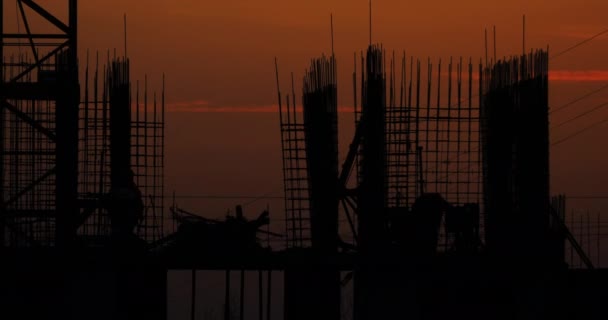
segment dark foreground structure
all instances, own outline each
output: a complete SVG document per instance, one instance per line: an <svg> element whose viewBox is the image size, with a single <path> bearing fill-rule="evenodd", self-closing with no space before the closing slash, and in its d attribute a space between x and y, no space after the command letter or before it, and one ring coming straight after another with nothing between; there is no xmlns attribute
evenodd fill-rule
<svg viewBox="0 0 608 320"><path fill-rule="evenodd" d="M66 21L59 19L35 1L1 1L0 20L1 35L0 53L2 57L0 91L0 192L1 196L0 215L0 299L2 314L17 319L110 319L165 318L166 269L148 257L149 246L162 238L164 233L162 186L164 123L164 92L160 104L154 95L153 105L148 102L147 84L140 104L139 82L135 91L131 84L128 58L97 54L91 68L87 54L84 76L80 73L78 53L78 21L76 0L65 0ZM43 24L48 33L33 33L30 28L32 21ZM4 20L10 13L18 13L20 29Z"/></svg>
<svg viewBox="0 0 608 320"><path fill-rule="evenodd" d="M169 231L163 198L164 124L164 91L149 104L146 82L141 100L139 81L133 91L127 57L97 57L90 73L88 55L83 85L77 55L77 0L65 0L69 19L63 22L32 0L2 1L2 11L14 5L26 30L21 32L1 29L2 67L0 123L0 311L17 319L167 319L167 270L221 270L227 272L223 319L232 319L230 272L241 271L239 319L244 319L244 270L259 271L259 319L271 319L272 271L284 271L284 319L341 319L343 312L342 290L352 282L354 295L352 310L355 319L433 319L456 318L481 319L603 319L608 273L594 266L565 225L563 198L549 199L548 52L543 50L487 64L457 61L427 65L425 77L420 61L402 55L400 64L380 46L371 46L354 61L355 133L343 163L339 164L338 129L337 61L333 55L313 60L303 80L302 107L298 107L292 76L291 94L284 99L278 87L285 194L286 229L284 250L274 251L259 244L260 235L278 236L262 229L269 223L267 211L254 220L246 220L240 207L224 221L206 219L174 206L170 209L179 228ZM27 12L39 16L60 33L38 35L29 31ZM574 248L587 270L570 270L565 262L565 243ZM197 306L192 302L192 320Z"/></svg>
<svg viewBox="0 0 608 320"><path fill-rule="evenodd" d="M555 319L602 318L598 289L608 285L605 270L597 270L565 225L563 198L551 199L549 188L549 150L548 51L541 50L484 65L449 60L446 77L441 60L436 66L436 75L430 60L424 77L420 62L401 57L401 72L396 72L398 61L380 46L370 46L361 60L361 76L357 75L357 55L353 77L355 96L356 131L340 172L320 169L335 167L337 144L335 124L328 120L337 117L336 108L328 108L328 102L335 106L335 58L312 60L311 69L316 71L304 79L302 119L293 97L287 96L285 108L280 102L283 147L288 240L288 251L299 252L306 251L322 260L328 260L319 249L325 245L334 248L337 238L339 254L349 256L351 275L344 280L354 282L354 319L441 319L450 317L473 319ZM306 308L306 312L286 313L286 319L338 319L327 305L340 305L340 297L324 295L333 291L337 282L327 281L320 287L312 281L286 282L286 310ZM567 241L589 270L572 271L565 262L565 246ZM324 279L325 269L311 269L306 279ZM333 229L342 214L349 225ZM311 80L321 84L311 93L309 84ZM356 171L356 181L349 181L352 171ZM322 201L332 204L324 207L314 205Z"/></svg>

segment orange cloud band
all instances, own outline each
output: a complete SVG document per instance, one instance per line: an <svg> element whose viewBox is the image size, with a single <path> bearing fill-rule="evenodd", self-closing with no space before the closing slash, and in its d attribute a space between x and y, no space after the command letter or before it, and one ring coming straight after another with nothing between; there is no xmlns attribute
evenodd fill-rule
<svg viewBox="0 0 608 320"><path fill-rule="evenodd" d="M213 106L210 102L203 100L196 100L188 102L175 102L167 104L167 111L172 112L200 112L223 113L274 113L279 111L278 105L254 106ZM549 80L563 82L608 82L608 70L553 70L549 72ZM340 106L337 111L349 113L353 111L353 106ZM301 106L296 108L297 112L302 112ZM473 78L478 79L477 73L473 73Z"/></svg>
<svg viewBox="0 0 608 320"><path fill-rule="evenodd" d="M559 81L582 82L589 82L604 81L608 81L608 70L555 70L549 72L549 81Z"/></svg>

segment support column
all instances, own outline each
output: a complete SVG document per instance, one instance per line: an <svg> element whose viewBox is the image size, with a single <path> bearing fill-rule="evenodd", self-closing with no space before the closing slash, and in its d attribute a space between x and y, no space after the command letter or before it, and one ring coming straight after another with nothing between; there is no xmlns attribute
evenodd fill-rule
<svg viewBox="0 0 608 320"><path fill-rule="evenodd" d="M76 219L79 215L78 196L78 119L80 92L78 76L77 47L77 0L69 0L69 19L68 46L65 51L57 55L56 67L58 83L58 95L56 101L56 164L56 244L58 248L68 248L73 245L77 230Z"/></svg>

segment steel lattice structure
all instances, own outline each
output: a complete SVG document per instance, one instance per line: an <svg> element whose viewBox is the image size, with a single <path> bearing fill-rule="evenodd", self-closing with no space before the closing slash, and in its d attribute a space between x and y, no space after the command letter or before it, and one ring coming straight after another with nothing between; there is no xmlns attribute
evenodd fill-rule
<svg viewBox="0 0 608 320"><path fill-rule="evenodd" d="M116 173L114 180L131 170L142 195L144 206L144 215L135 232L143 239L151 243L163 237L164 214L163 187L164 143L164 80L162 95L150 101L146 81L142 95L139 91L139 83L133 100L128 58L110 57L100 59L97 53L94 69L89 67L88 54L82 87L77 54L77 0L65 0L68 13L67 21L63 21L33 0L2 1L2 39L0 55L3 56L0 96L2 107L0 111L0 200L0 245L14 247L30 246L59 247L102 245L107 242L111 223L106 212L104 201L112 185L112 172ZM19 14L15 26L5 23L11 3ZM32 33L34 15L39 25L41 17L45 24L36 27L49 32ZM121 156L125 159L120 166L115 160ZM120 141L127 142L121 150Z"/></svg>

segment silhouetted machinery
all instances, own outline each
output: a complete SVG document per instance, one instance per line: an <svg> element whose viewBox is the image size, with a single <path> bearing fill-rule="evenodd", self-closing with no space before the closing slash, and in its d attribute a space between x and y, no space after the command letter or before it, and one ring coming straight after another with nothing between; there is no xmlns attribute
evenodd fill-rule
<svg viewBox="0 0 608 320"><path fill-rule="evenodd" d="M109 192L104 198L103 207L107 209L111 221L112 237L113 243L118 247L138 247L143 248L146 246L146 242L135 235L135 229L138 224L144 217L144 205L141 192L134 180L134 174L130 170L124 185L119 185L111 188Z"/></svg>
<svg viewBox="0 0 608 320"><path fill-rule="evenodd" d="M393 208L391 216L391 232L394 243L407 255L413 255L418 257L433 256L437 251L442 223L444 220L445 236L451 240L452 245L448 248L450 252L457 254L469 254L477 252L481 243L479 235L479 218L480 212L478 204L467 204L460 206L450 205L439 193L426 193L417 198L410 211L406 208Z"/></svg>
<svg viewBox="0 0 608 320"><path fill-rule="evenodd" d="M450 207L446 213L445 221L447 235L453 237L453 246L451 249L460 254L474 254L480 249L481 243L479 230L480 220L480 209L479 204L466 204L462 206L456 206Z"/></svg>
<svg viewBox="0 0 608 320"><path fill-rule="evenodd" d="M255 220L249 220L244 217L241 206L236 206L236 216L227 216L224 221L205 218L176 207L171 208L175 219L179 224L173 240L173 248L180 252L194 252L198 255L205 256L245 255L259 253L266 250L259 243L258 233L271 234L275 236L279 235L260 229L264 226L269 224L269 211L264 211Z"/></svg>

